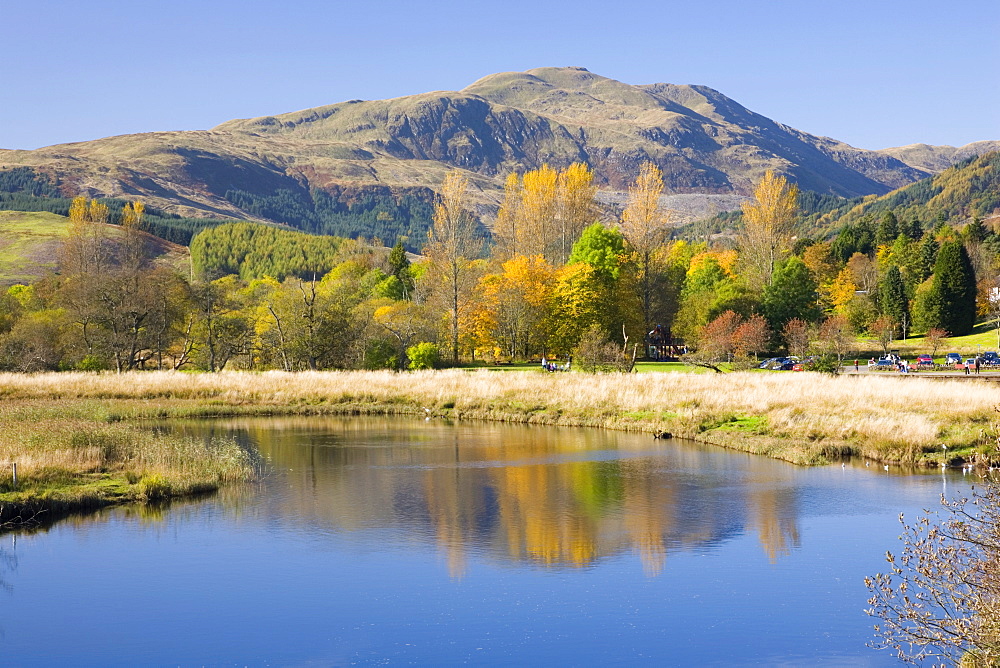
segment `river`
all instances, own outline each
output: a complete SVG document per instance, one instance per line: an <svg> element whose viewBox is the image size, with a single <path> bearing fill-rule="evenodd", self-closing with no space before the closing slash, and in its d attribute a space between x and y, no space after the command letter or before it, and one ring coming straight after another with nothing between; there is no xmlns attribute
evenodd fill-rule
<svg viewBox="0 0 1000 668"><path fill-rule="evenodd" d="M6 666L264 665L279 666L376 665L484 665L871 666L898 665L893 655L865 647L872 634L863 577L884 569L885 550L898 551L899 512L914 517L945 493L966 492L969 479L958 472L899 472L858 461L811 469L695 443L599 430L367 418L272 418L170 423L167 428L209 437L233 437L260 453L268 472L258 484L227 488L217 495L158 508L123 507L61 521L44 531L0 537L0 663Z"/></svg>

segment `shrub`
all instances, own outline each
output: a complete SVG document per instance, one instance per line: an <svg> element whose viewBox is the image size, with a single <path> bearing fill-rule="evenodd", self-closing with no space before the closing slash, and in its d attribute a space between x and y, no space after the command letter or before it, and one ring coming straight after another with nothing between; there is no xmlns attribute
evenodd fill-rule
<svg viewBox="0 0 1000 668"><path fill-rule="evenodd" d="M391 342L385 339L375 339L369 343L364 352L363 367L367 370L390 369L397 369L399 366L399 359L395 345Z"/></svg>
<svg viewBox="0 0 1000 668"><path fill-rule="evenodd" d="M422 342L408 348L406 352L409 359L409 368L413 370L428 369L432 369L439 365L440 357L440 351L437 345L429 342Z"/></svg>
<svg viewBox="0 0 1000 668"><path fill-rule="evenodd" d="M107 370L109 367L102 358L96 355L88 354L77 363L76 368L81 371L96 371Z"/></svg>

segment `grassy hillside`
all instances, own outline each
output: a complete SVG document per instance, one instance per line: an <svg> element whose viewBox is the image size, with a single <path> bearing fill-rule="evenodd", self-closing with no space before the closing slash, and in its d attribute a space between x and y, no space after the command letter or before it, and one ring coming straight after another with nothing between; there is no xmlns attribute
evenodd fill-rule
<svg viewBox="0 0 1000 668"><path fill-rule="evenodd" d="M68 218L49 212L21 212L0 210L0 286L7 286L18 283L30 283L47 274L58 269L58 259L63 243L68 235L69 223ZM168 264L186 273L189 269L189 254L185 247L162 240L152 235L146 234L147 249L156 262ZM108 225L108 231L112 241L121 233L118 226Z"/></svg>
<svg viewBox="0 0 1000 668"><path fill-rule="evenodd" d="M68 218L47 212L33 212L29 213L8 211L0 211L0 285L5 286L17 283L29 283L56 268L56 259L68 231Z"/></svg>
<svg viewBox="0 0 1000 668"><path fill-rule="evenodd" d="M1000 150L1000 141L978 141L960 147L946 146L935 146L924 144L916 144L879 150L879 153L893 156L916 168L936 173L942 171L963 160L976 156Z"/></svg>

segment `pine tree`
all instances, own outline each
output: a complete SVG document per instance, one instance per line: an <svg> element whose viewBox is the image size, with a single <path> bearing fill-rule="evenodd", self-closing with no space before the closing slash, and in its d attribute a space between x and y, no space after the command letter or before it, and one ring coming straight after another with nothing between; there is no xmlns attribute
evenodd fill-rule
<svg viewBox="0 0 1000 668"><path fill-rule="evenodd" d="M899 234L899 227L897 219L892 211L885 211L881 218L876 231L875 241L877 246L890 245Z"/></svg>
<svg viewBox="0 0 1000 668"><path fill-rule="evenodd" d="M928 324L946 330L953 336L960 336L970 333L975 325L976 309L976 283L974 271L967 252L961 243L954 241L944 243L937 255L929 300Z"/></svg>
<svg viewBox="0 0 1000 668"><path fill-rule="evenodd" d="M909 307L904 283L898 266L891 266L879 284L878 291L878 301L881 312L892 319L898 325L907 327L911 324L910 320Z"/></svg>
<svg viewBox="0 0 1000 668"><path fill-rule="evenodd" d="M918 271L915 277L916 283L921 283L932 275L939 250L938 243L932 234L926 233L921 240L919 248L920 262L917 267Z"/></svg>
<svg viewBox="0 0 1000 668"><path fill-rule="evenodd" d="M393 274L399 281L402 287L403 299L410 299L414 288L414 281L410 267L410 262L406 255L401 239L398 239L395 245L392 249L389 255L388 261L393 270Z"/></svg>

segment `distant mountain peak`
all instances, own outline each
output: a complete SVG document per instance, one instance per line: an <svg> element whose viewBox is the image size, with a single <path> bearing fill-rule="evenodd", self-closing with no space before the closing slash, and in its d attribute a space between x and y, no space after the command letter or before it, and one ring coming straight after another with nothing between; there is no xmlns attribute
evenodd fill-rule
<svg viewBox="0 0 1000 668"><path fill-rule="evenodd" d="M845 196L880 194L928 175L933 169L900 158L890 150L880 152L860 150L838 141L801 132L756 113L709 86L665 83L630 85L574 65L490 74L457 91L437 91L382 100L353 100L270 116L227 121L206 132L147 133L29 151L0 151L0 164L32 166L60 181L66 191L75 189L95 195L142 197L158 208L187 215L222 215L238 217L268 217L268 208L246 209L234 191L279 199L289 192L307 202L316 192L357 193L369 188L422 193L438 187L448 169L462 169L470 176L483 206L498 201L505 176L548 164L558 168L580 161L590 165L601 188L613 194L627 190L643 162L652 161L663 170L667 193L745 194L766 169L784 173L803 189Z"/></svg>

